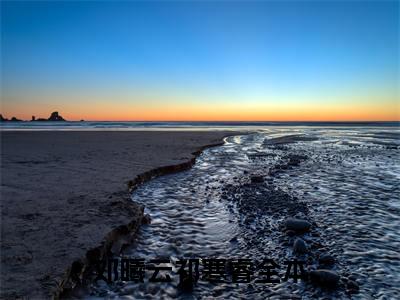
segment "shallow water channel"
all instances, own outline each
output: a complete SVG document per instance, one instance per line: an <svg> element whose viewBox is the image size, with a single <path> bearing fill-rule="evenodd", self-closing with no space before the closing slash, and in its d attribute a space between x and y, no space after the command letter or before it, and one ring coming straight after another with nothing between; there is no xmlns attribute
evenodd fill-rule
<svg viewBox="0 0 400 300"><path fill-rule="evenodd" d="M133 200L145 205L145 212L151 216L151 224L142 226L136 242L124 251L124 255L131 258L143 258L147 261L158 258L166 258L170 260L172 283L155 283L147 282L153 272L147 271L143 283L127 282L117 282L110 284L99 282L91 287L91 294L86 298L111 297L128 299L147 298L179 298L196 299L200 298L313 299L400 299L400 155L400 131L394 128L346 128L342 127L316 128L269 128L245 135L226 138L223 146L207 149L197 158L196 163L190 170L157 178L138 188L132 195ZM280 283L256 283L257 269L253 269L251 283L232 283L229 271L223 283L212 283L200 277L192 292L187 292L178 287L177 262L181 258L200 258L249 259L255 262L269 257L278 264ZM318 257L326 253L335 258L335 264L329 268L341 276L340 284L334 289L326 289L305 281L282 280L286 271L285 261L296 257L306 262L305 270L319 269ZM283 221L289 217L296 217L308 220L312 225L311 231L301 236L309 249L308 253L299 255L293 252L294 237L287 234L282 226ZM349 278L359 284L359 291L350 293L345 285ZM250 180L253 176L261 176L264 181Z"/></svg>

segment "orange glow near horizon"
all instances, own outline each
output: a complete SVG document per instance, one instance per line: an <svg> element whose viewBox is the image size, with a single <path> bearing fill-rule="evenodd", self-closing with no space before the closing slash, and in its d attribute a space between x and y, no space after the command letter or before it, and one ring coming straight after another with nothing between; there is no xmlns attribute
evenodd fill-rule
<svg viewBox="0 0 400 300"><path fill-rule="evenodd" d="M232 93L218 94L205 91L188 91L184 92L174 89L137 90L133 92L125 89L117 90L76 90L60 91L52 90L15 93L11 95L2 95L0 112L5 117L10 118L14 116L24 120L31 120L32 116L43 118L48 118L53 111L58 111L66 120L75 121L83 120L90 121L400 121L400 104L399 93L395 90L382 89L370 87L369 89L354 88L348 89L324 91L289 91L285 90L278 94L270 92L257 93L250 89L245 90L241 93Z"/></svg>
<svg viewBox="0 0 400 300"><path fill-rule="evenodd" d="M146 4L135 1L101 1L53 3L55 1L2 1L1 73L0 84L0 112L4 117L30 120L33 115L37 118L48 118L53 111L58 111L66 120L111 121L400 121L400 84L399 1L331 1L322 4L317 1L203 1L166 1L150 1Z"/></svg>
<svg viewBox="0 0 400 300"><path fill-rule="evenodd" d="M1 106L3 117L10 118L14 116L24 120L30 120L33 115L37 118L47 118L52 111L57 111L66 119L72 121L78 121L82 119L86 121L400 121L400 104L395 101L379 104L375 103L365 104L350 103L336 104L287 104L283 105L273 104L248 104L244 103L227 105L223 104L208 105L204 104L164 104L151 106L145 105L118 105L111 103L100 103L96 105L91 105L84 103L77 105L59 105L49 109L47 105L23 106L10 104Z"/></svg>

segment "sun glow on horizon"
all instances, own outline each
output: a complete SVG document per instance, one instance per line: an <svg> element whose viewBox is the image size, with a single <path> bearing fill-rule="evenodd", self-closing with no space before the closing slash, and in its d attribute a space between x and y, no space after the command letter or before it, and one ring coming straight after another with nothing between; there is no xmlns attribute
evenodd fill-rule
<svg viewBox="0 0 400 300"><path fill-rule="evenodd" d="M148 105L144 104L140 105L118 104L112 101L98 102L94 105L85 103L69 104L55 107L47 104L31 106L24 106L22 112L19 105L7 105L2 107L3 116L11 118L13 116L26 120L30 120L31 116L42 117L48 117L52 111L58 111L66 119L72 121L78 121L83 119L87 121L400 121L400 104L397 100L387 101L382 101L378 103L374 102L360 104L349 101L348 103L331 103L319 104L301 102L297 104L288 104L284 105L271 101L262 103L252 102L226 104L225 102L211 105L198 103L184 104L178 103L158 104Z"/></svg>
<svg viewBox="0 0 400 300"><path fill-rule="evenodd" d="M46 117L53 111L57 111L68 120L119 121L400 121L399 1L373 2L261 2L116 2L20 2L2 1L1 5L1 113L4 117L30 120L31 116Z"/></svg>

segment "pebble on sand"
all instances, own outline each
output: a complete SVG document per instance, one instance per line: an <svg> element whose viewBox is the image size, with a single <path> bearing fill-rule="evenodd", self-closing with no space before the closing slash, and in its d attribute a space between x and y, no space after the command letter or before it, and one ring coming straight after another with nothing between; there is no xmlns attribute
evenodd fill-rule
<svg viewBox="0 0 400 300"><path fill-rule="evenodd" d="M293 249L294 247L294 252L301 254L307 253L308 252L308 248L306 243L303 239L299 238L297 238L294 242Z"/></svg>
<svg viewBox="0 0 400 300"><path fill-rule="evenodd" d="M142 219L142 224L147 224L145 225L151 224L151 218L149 214L145 214Z"/></svg>
<svg viewBox="0 0 400 300"><path fill-rule="evenodd" d="M288 218L285 222L286 229L288 230L292 230L298 233L301 232L305 232L309 231L311 227L311 223L310 223L307 221L302 219Z"/></svg>
<svg viewBox="0 0 400 300"><path fill-rule="evenodd" d="M319 264L324 265L332 265L336 262L335 261L334 257L328 254L321 254L319 258Z"/></svg>
<svg viewBox="0 0 400 300"><path fill-rule="evenodd" d="M288 236L292 237L296 235L296 232L292 230L287 230L286 233Z"/></svg>
<svg viewBox="0 0 400 300"><path fill-rule="evenodd" d="M250 177L252 183L260 183L264 182L264 177L259 175L253 175L252 177L251 175L251 179Z"/></svg>
<svg viewBox="0 0 400 300"><path fill-rule="evenodd" d="M312 271L309 274L310 278L313 283L318 285L322 287L335 287L338 283L340 279L340 277L336 272L329 270L323 269L320 269Z"/></svg>

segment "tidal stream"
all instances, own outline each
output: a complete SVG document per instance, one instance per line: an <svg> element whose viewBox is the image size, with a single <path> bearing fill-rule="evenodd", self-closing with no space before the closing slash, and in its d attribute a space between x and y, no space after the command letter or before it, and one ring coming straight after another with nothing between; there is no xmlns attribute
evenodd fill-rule
<svg viewBox="0 0 400 300"><path fill-rule="evenodd" d="M145 212L151 216L151 224L142 226L136 241L124 251L123 256L148 260L163 257L172 261L171 283L148 283L151 272L146 272L145 283L119 282L108 284L99 281L91 287L91 294L87 298L104 297L130 299L154 298L165 299L179 297L185 299L215 298L298 299L400 299L400 155L400 131L396 128L341 127L319 128L269 128L244 135L226 138L223 146L207 149L198 157L194 166L188 171L156 178L138 188L132 195L133 200L145 205ZM253 277L250 283L211 283L201 277L190 293L179 289L176 260L183 258L247 258L252 260L273 259L279 266L277 270L281 279L281 283L265 284L255 283ZM319 258L324 255L332 256L335 262L328 267L340 276L340 281L336 287L327 289L305 280L282 280L286 270L285 261L296 257L306 262L305 267L307 271L320 268ZM307 252L299 254L293 251L294 240L299 237L285 231L283 223L289 217L303 218L312 224L310 232L300 235L307 247ZM359 291L349 290L348 284L350 280L357 284Z"/></svg>

